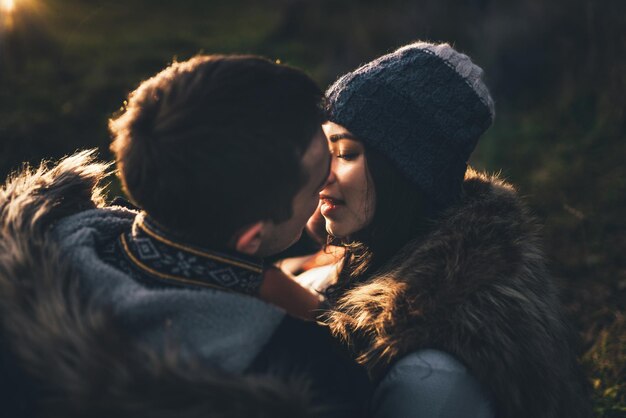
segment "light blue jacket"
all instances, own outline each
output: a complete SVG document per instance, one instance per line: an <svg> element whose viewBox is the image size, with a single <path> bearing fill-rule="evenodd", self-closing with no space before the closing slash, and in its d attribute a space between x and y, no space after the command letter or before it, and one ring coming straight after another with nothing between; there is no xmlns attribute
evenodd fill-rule
<svg viewBox="0 0 626 418"><path fill-rule="evenodd" d="M401 359L390 370L378 386L372 401L371 414L372 418L495 418L492 401L477 381L458 360L444 352L432 349L423 349L414 352Z"/></svg>

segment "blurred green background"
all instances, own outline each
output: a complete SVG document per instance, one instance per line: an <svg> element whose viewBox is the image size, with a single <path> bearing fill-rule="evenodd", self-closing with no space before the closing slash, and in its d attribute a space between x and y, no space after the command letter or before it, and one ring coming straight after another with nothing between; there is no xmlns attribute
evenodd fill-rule
<svg viewBox="0 0 626 418"><path fill-rule="evenodd" d="M626 417L626 155L626 0L552 0L456 0L423 1L323 0L195 0L0 0L0 173L3 177L24 163L56 158L82 148L99 147L102 158L109 159L107 121L123 104L124 98L137 84L172 61L187 59L198 53L254 53L304 68L324 87L345 71L406 43L417 40L447 41L483 67L497 107L496 122L477 147L472 162L477 168L500 172L524 194L543 224L552 271L562 285L564 302L581 338L580 354L593 389L597 417Z"/></svg>

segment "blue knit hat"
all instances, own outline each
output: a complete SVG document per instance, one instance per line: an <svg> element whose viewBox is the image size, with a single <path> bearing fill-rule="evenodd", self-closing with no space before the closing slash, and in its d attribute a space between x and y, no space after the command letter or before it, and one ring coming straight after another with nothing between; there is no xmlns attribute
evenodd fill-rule
<svg viewBox="0 0 626 418"><path fill-rule="evenodd" d="M467 56L458 52L447 44L435 44L418 42L403 47L392 53L383 56L339 78L326 92L329 120L343 126L368 146L384 155L409 179L432 198L438 206L445 207L457 200L460 194L467 162L480 136L491 124L495 115L493 102L487 88L481 79L482 69L471 62Z"/></svg>

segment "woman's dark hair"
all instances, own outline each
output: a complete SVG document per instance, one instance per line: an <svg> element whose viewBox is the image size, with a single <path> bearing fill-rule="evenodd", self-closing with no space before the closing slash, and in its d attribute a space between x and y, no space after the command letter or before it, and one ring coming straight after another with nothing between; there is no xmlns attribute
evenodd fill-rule
<svg viewBox="0 0 626 418"><path fill-rule="evenodd" d="M337 283L329 287L325 293L331 304L347 290L357 283L365 281L394 257L405 244L425 233L438 212L438 210L421 190L400 173L387 158L364 144L365 150L365 167L369 171L373 184L368 184L368 193L375 192L375 213L369 225L355 234L342 240L332 240L331 243L342 245L345 249L342 266Z"/></svg>

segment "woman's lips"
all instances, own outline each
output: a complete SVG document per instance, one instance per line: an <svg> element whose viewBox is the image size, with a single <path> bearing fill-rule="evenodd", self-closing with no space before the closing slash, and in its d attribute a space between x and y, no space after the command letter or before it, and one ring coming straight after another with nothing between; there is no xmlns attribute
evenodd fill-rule
<svg viewBox="0 0 626 418"><path fill-rule="evenodd" d="M324 195L319 197L322 203L320 210L323 216L331 216L346 203L342 200L327 196Z"/></svg>

